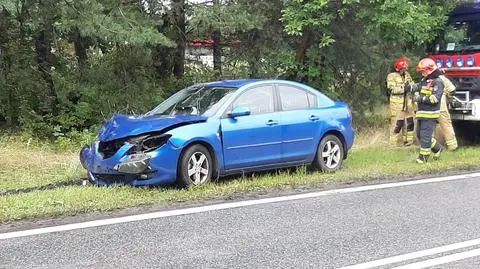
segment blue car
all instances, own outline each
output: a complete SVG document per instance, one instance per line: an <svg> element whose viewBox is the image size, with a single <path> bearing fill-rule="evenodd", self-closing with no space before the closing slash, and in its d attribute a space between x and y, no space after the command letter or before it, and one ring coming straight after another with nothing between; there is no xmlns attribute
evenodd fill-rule
<svg viewBox="0 0 480 269"><path fill-rule="evenodd" d="M307 164L326 172L331 172L340 168L353 143L355 134L352 125L352 116L346 103L333 101L318 91L306 85L294 82L281 80L232 80L214 82L194 85L181 90L144 115L114 115L104 126L93 146L85 145L80 152L80 159L83 166L88 172L89 182L100 185L131 185L136 186L163 185L175 183L181 186L201 185L219 177L231 174L295 166Z"/></svg>

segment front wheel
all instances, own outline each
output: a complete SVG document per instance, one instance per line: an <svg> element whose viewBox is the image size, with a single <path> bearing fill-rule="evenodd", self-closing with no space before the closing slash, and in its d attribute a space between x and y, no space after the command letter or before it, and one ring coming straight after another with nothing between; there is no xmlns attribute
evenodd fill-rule
<svg viewBox="0 0 480 269"><path fill-rule="evenodd" d="M343 162L345 151L344 153L344 148L343 144L337 136L333 135L327 135L321 140L317 150L316 156L313 165L318 169L324 172L333 172L341 168Z"/></svg>
<svg viewBox="0 0 480 269"><path fill-rule="evenodd" d="M206 183L210 182L212 177L214 166L211 155L207 148L198 144L196 144L191 146L186 150L183 153L180 159L180 163L179 168L178 177L177 181L180 186L187 187L194 185L194 186L206 184Z"/></svg>

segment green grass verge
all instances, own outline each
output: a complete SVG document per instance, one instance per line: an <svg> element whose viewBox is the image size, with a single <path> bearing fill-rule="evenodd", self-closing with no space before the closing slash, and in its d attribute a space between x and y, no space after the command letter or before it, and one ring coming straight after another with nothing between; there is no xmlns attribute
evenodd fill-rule
<svg viewBox="0 0 480 269"><path fill-rule="evenodd" d="M245 178L238 178L210 184L202 187L182 190L176 189L144 189L124 187L112 188L86 187L65 187L61 188L0 197L0 222L8 222L17 220L72 215L89 212L106 211L150 204L169 204L188 201L198 201L215 198L223 198L235 195L241 195L253 192L302 187L316 187L325 183L357 181L367 181L375 178L434 173L452 169L463 169L477 167L480 156L480 148L469 147L461 149L455 152L446 152L442 155L442 159L425 165L418 165L414 162L417 152L416 148L394 150L378 147L376 148L360 148L352 151L342 170L334 174L310 173L301 168L294 172L287 170ZM68 176L74 176L76 172L68 172Z"/></svg>
<svg viewBox="0 0 480 269"><path fill-rule="evenodd" d="M4 145L0 144L0 193L8 191L40 187L51 185L64 184L78 181L81 177L85 177L85 171L78 161L78 154L71 152L56 152L49 150L38 148L30 148L19 146Z"/></svg>

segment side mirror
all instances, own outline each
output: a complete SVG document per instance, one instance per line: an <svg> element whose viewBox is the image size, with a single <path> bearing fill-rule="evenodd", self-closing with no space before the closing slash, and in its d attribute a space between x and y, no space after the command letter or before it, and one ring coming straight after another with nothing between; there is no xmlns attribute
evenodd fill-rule
<svg viewBox="0 0 480 269"><path fill-rule="evenodd" d="M250 109L247 107L237 107L232 110L232 111L227 114L228 117L233 118L237 117L250 115Z"/></svg>

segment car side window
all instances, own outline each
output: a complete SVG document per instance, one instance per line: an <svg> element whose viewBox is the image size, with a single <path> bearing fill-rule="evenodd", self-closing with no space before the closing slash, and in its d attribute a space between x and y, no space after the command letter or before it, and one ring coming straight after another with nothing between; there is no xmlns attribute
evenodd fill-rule
<svg viewBox="0 0 480 269"><path fill-rule="evenodd" d="M285 111L304 109L311 107L310 102L314 102L312 98L307 95L312 93L306 93L306 91L289 86L283 85L279 85L279 94L280 94L282 110Z"/></svg>
<svg viewBox="0 0 480 269"><path fill-rule="evenodd" d="M274 112L275 109L274 104L274 93L272 84L271 85L263 86L253 88L248 90L242 94L234 101L232 105L232 109L239 107L248 107L252 115L264 114Z"/></svg>
<svg viewBox="0 0 480 269"><path fill-rule="evenodd" d="M316 95L313 94L309 92L307 94L309 103L309 107L312 108L317 108L318 106L317 98Z"/></svg>

